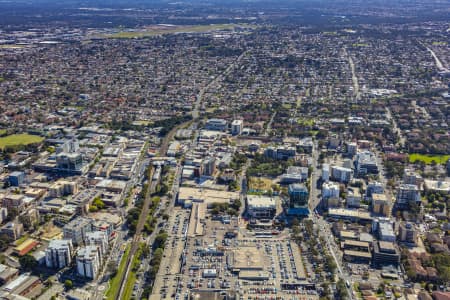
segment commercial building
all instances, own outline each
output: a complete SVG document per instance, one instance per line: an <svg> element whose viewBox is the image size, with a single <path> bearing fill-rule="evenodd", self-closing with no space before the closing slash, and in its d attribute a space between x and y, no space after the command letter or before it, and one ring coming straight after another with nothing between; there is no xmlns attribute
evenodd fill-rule
<svg viewBox="0 0 450 300"><path fill-rule="evenodd" d="M330 208L328 210L328 216L329 218L338 220L340 219L345 220L349 220L355 222L366 223L370 223L372 222L372 218L368 212L361 211L352 209Z"/></svg>
<svg viewBox="0 0 450 300"><path fill-rule="evenodd" d="M389 265L398 266L400 262L400 251L393 242L379 241L373 242L373 261L374 265L378 267L385 266Z"/></svg>
<svg viewBox="0 0 450 300"><path fill-rule="evenodd" d="M70 265L72 261L72 255L74 248L71 240L51 240L45 252L45 256L46 266L49 268L60 269Z"/></svg>
<svg viewBox="0 0 450 300"><path fill-rule="evenodd" d="M218 131L224 131L227 129L228 125L227 121L223 119L219 119L214 118L207 120L207 121L205 125L205 129L209 130Z"/></svg>
<svg viewBox="0 0 450 300"><path fill-rule="evenodd" d="M94 279L97 277L100 268L102 257L100 248L94 245L90 245L92 246L87 246L80 249L77 254L76 260L77 272L79 276Z"/></svg>
<svg viewBox="0 0 450 300"><path fill-rule="evenodd" d="M92 231L92 228L93 220L81 217L78 217L73 220L65 225L63 228L63 233L64 239L70 239L74 245L82 245L86 238L87 233Z"/></svg>
<svg viewBox="0 0 450 300"><path fill-rule="evenodd" d="M32 239L28 239L26 240L18 246L13 249L13 253L18 256L23 256L30 252L33 249L39 244L36 240Z"/></svg>
<svg viewBox="0 0 450 300"><path fill-rule="evenodd" d="M331 178L332 180L344 183L349 183L352 177L352 169L338 166L332 166L331 169Z"/></svg>
<svg viewBox="0 0 450 300"><path fill-rule="evenodd" d="M242 133L243 127L243 120L234 120L231 125L231 131L232 135L240 135Z"/></svg>
<svg viewBox="0 0 450 300"><path fill-rule="evenodd" d="M250 216L257 219L271 219L275 216L276 210L276 200L274 197L259 195L247 195L247 211Z"/></svg>

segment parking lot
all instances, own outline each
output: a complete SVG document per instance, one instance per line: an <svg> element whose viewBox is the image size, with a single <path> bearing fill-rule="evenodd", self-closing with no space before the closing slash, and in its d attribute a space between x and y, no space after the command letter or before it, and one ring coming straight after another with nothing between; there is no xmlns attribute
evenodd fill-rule
<svg viewBox="0 0 450 300"><path fill-rule="evenodd" d="M318 299L314 286L308 279L304 267L300 251L296 243L290 241L287 235L249 238L252 234L242 227L238 228L238 223L235 219L225 225L220 220L214 221L208 218L205 222L205 229L204 236L188 237L186 241L185 258L180 280L178 292L174 299L187 299L192 291L215 291L232 289L239 291L240 299Z"/></svg>

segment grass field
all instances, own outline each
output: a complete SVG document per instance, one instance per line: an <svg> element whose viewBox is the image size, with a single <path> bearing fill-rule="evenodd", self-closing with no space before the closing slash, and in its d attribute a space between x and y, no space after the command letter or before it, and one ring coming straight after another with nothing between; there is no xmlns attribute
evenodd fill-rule
<svg viewBox="0 0 450 300"><path fill-rule="evenodd" d="M123 31L116 33L102 36L105 38L117 38L122 39L137 38L141 38L148 37L165 34L181 33L200 32L205 32L217 30L229 30L233 29L237 27L241 27L254 28L254 26L247 24L213 24L209 25L182 26L155 26L155 27L140 31Z"/></svg>
<svg viewBox="0 0 450 300"><path fill-rule="evenodd" d="M450 157L450 155L434 155L414 154L409 154L409 161L410 163L414 163L416 161L421 161L427 164L431 164L433 161L438 164L445 164L448 160Z"/></svg>
<svg viewBox="0 0 450 300"><path fill-rule="evenodd" d="M43 142L44 138L39 136L26 134L15 134L11 135L0 138L0 149L4 149L4 148L9 146L26 145Z"/></svg>
<svg viewBox="0 0 450 300"><path fill-rule="evenodd" d="M249 177L249 181L248 184L249 190L257 191L267 191L271 189L272 185L272 180L267 178L257 177Z"/></svg>
<svg viewBox="0 0 450 300"><path fill-rule="evenodd" d="M108 300L115 300L115 295L119 292L120 286L120 278L119 274L121 274L125 272L126 262L128 258L131 244L128 244L121 259L119 266L117 270L116 276L111 279L109 283L110 287L106 293L106 296Z"/></svg>
<svg viewBox="0 0 450 300"><path fill-rule="evenodd" d="M310 119L300 118L296 120L299 125L306 126L314 126L315 123L313 119Z"/></svg>
<svg viewBox="0 0 450 300"><path fill-rule="evenodd" d="M7 131L6 129L0 129L0 136L4 135L8 132ZM1 78L0 81L1 83Z"/></svg>
<svg viewBox="0 0 450 300"><path fill-rule="evenodd" d="M133 288L137 278L136 275L136 271L139 267L140 263L140 259L142 252L142 248L146 246L145 245L144 243L141 243L135 255L132 263L132 267L129 275L125 284L125 288L123 294L123 299L130 299L132 298Z"/></svg>

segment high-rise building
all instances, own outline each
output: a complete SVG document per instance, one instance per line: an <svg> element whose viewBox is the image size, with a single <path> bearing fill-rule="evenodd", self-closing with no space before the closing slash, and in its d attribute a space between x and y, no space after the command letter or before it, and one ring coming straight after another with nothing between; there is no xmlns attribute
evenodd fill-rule
<svg viewBox="0 0 450 300"><path fill-rule="evenodd" d="M368 174L378 174L379 170L378 168L376 156L371 152L369 151L366 151L358 153L355 162L355 169L356 167L355 173L359 176L365 175Z"/></svg>
<svg viewBox="0 0 450 300"><path fill-rule="evenodd" d="M45 252L45 259L47 268L61 269L65 267L70 265L72 261L72 254L74 249L71 240L51 240Z"/></svg>
<svg viewBox="0 0 450 300"><path fill-rule="evenodd" d="M330 175L330 165L328 164L323 164L322 167L322 174L321 176L323 181L329 181Z"/></svg>
<svg viewBox="0 0 450 300"><path fill-rule="evenodd" d="M417 231L412 223L406 222L408 223L401 223L399 227L399 234L398 236L400 241L406 243L416 245L418 240L418 235Z"/></svg>
<svg viewBox="0 0 450 300"><path fill-rule="evenodd" d="M331 198L339 198L340 190L339 184L332 182L324 182L322 185L322 198L326 200L326 199Z"/></svg>
<svg viewBox="0 0 450 300"><path fill-rule="evenodd" d="M85 242L86 245L95 246L99 247L102 256L104 256L108 250L108 237L106 232L104 231L93 231L95 232L90 232L86 233L86 237Z"/></svg>
<svg viewBox="0 0 450 300"><path fill-rule="evenodd" d="M91 232L92 230L92 225L93 221L90 219L85 218L81 217L78 217L65 225L63 228L63 233L64 239L68 239L72 240L73 244L77 246L82 245L86 238L86 233Z"/></svg>
<svg viewBox="0 0 450 300"><path fill-rule="evenodd" d="M231 131L232 135L240 135L242 133L243 127L243 120L234 120L231 125Z"/></svg>
<svg viewBox="0 0 450 300"><path fill-rule="evenodd" d="M301 184L290 184L288 188L288 193L290 198L288 214L306 215L309 213L308 204L309 198L309 194L308 190L305 185Z"/></svg>
<svg viewBox="0 0 450 300"><path fill-rule="evenodd" d="M416 204L420 204L421 200L421 198L419 190L417 186L413 184L400 184L397 190L397 195L396 200L398 205L401 206L407 206L414 203Z"/></svg>
<svg viewBox="0 0 450 300"><path fill-rule="evenodd" d="M385 194L372 194L372 209L373 213L381 215L386 216L386 217L390 215L391 207L392 207L391 203L387 198Z"/></svg>
<svg viewBox="0 0 450 300"><path fill-rule="evenodd" d="M331 176L332 180L344 183L349 183L352 177L352 169L338 166L332 166L331 171Z"/></svg>
<svg viewBox="0 0 450 300"><path fill-rule="evenodd" d="M80 249L77 254L76 260L77 272L79 276L94 279L97 277L100 268L102 255L101 252L100 247L96 246L87 246Z"/></svg>
<svg viewBox="0 0 450 300"><path fill-rule="evenodd" d="M372 196L372 194L383 194L384 192L384 187L382 183L373 181L367 185L366 192L366 197L371 198Z"/></svg>

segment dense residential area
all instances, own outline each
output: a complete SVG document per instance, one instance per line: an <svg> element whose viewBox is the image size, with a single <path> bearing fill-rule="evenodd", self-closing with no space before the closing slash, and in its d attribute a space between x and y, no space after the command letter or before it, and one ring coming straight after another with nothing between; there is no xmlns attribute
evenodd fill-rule
<svg viewBox="0 0 450 300"><path fill-rule="evenodd" d="M292 299L318 300L335 299L450 299L450 61L448 20L440 14L449 7L438 0L401 6L397 1L377 10L376 2L332 5L289 3L270 6L263 3L184 3L124 4L105 8L102 4L79 7L73 3L37 6L31 3L0 3L0 92L0 299L81 299L85 300L148 299ZM23 13L23 20L18 20L15 11Z"/></svg>

